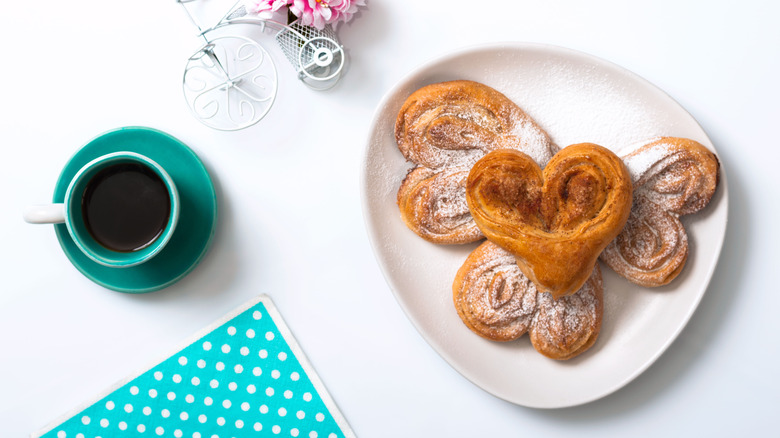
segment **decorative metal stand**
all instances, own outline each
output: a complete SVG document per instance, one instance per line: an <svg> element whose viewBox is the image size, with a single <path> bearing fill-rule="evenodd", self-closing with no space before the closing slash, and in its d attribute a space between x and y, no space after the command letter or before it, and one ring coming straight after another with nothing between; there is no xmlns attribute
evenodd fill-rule
<svg viewBox="0 0 780 438"><path fill-rule="evenodd" d="M205 28L199 24L186 5L198 0L175 0L181 4L206 43L188 59L183 78L183 87L185 99L195 117L207 126L220 130L233 131L254 125L268 113L276 97L278 83L275 64L265 49L253 39L228 32L215 32L232 25L243 24L257 25L261 31L272 30L275 34L275 40L285 56L295 69L299 80L311 88L317 90L329 89L338 82L345 63L344 49L339 43L332 28L328 26L321 30L294 22L286 24L271 20L262 19L247 11L241 0L237 1L215 25Z"/></svg>

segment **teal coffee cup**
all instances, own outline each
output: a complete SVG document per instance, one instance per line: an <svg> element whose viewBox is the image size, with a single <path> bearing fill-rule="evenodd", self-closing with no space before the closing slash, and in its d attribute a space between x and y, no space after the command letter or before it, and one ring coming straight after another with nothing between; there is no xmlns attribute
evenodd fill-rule
<svg viewBox="0 0 780 438"><path fill-rule="evenodd" d="M173 180L161 166L146 156L132 152L115 152L98 157L85 165L74 175L67 188L62 204L37 205L26 209L24 216L26 222L44 224L64 223L74 243L88 257L99 264L117 268L134 266L151 259L163 249L173 235L179 216L179 196Z"/></svg>

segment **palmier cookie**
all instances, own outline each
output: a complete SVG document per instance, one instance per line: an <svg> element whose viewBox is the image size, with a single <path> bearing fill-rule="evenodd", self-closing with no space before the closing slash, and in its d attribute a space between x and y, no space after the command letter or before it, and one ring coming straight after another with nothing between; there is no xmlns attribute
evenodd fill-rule
<svg viewBox="0 0 780 438"><path fill-rule="evenodd" d="M409 172L399 188L397 200L402 219L409 228L428 241L440 244L456 244L474 242L484 237L471 216L465 198L465 185L469 169L465 167L455 167L436 172L424 167L416 167Z"/></svg>
<svg viewBox="0 0 780 438"><path fill-rule="evenodd" d="M491 150L507 148L520 150L532 156L540 166L545 166L557 149L548 136L529 116L501 93L483 84L461 80L428 85L414 92L405 102L398 114L395 127L395 135L399 149L406 158L416 165L402 182L397 196L400 213L405 224L422 238L438 244L453 244L473 242L484 237L474 224L465 202L465 179L462 174L468 171L475 161Z"/></svg>
<svg viewBox="0 0 780 438"><path fill-rule="evenodd" d="M399 148L406 159L416 164L432 169L447 167L469 165L491 150L503 147L501 137L513 137L508 143L516 144L515 148L540 159L539 165L544 166L551 155L551 139L526 113L500 92L486 85L474 81L458 80L433 84L420 88L407 98L397 116L395 127L395 136Z"/></svg>
<svg viewBox="0 0 780 438"><path fill-rule="evenodd" d="M472 167L467 182L466 194L468 206L478 226L487 238L514 255L521 270L541 292L549 292L555 299L575 293L590 276L602 251L621 231L630 213L632 198L631 178L621 160L610 150L594 144L584 143L566 147L556 154L543 170L527 156L515 150L500 150L489 153Z"/></svg>
<svg viewBox="0 0 780 438"><path fill-rule="evenodd" d="M590 278L575 294L555 300L548 293L539 293L534 285L520 270L513 255L487 240L471 253L457 273L453 286L453 300L458 314L466 326L479 335L492 341L512 341L528 332L532 344L537 351L550 358L562 360L579 355L595 343L601 328L603 311L603 286L598 265L594 267Z"/></svg>
<svg viewBox="0 0 780 438"><path fill-rule="evenodd" d="M620 275L637 284L648 287L653 287L669 284L682 270L688 257L688 235L678 216L695 213L708 205L717 187L719 179L719 163L716 155L695 141L683 138L663 137L644 142L622 157L632 177L635 185L633 205L627 224L617 238L606 247L599 259Z"/></svg>

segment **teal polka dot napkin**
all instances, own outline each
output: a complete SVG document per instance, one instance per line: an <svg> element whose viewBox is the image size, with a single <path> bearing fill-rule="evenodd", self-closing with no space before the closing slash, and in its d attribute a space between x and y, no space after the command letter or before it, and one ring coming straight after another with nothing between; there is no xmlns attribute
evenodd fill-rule
<svg viewBox="0 0 780 438"><path fill-rule="evenodd" d="M57 438L136 437L213 438L263 437L352 438L354 434L309 363L269 297L264 295L250 301L199 333L183 348L143 373L124 382L94 403L71 413L33 437Z"/></svg>

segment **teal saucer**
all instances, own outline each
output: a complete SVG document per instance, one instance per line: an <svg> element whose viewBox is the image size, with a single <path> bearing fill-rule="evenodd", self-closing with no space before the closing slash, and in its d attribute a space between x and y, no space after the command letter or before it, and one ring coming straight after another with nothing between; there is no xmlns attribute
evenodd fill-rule
<svg viewBox="0 0 780 438"><path fill-rule="evenodd" d="M60 175L55 188L53 199L55 203L63 202L69 182L80 168L93 159L106 154L119 151L132 151L147 156L164 167L176 184L180 198L180 218L173 236L163 250L152 259L140 265L123 268L115 268L104 266L93 261L80 251L69 234L65 224L55 224L55 231L60 244L66 255L77 269L94 282L112 290L128 293L147 293L167 287L184 277L197 265L206 253L214 236L217 216L217 204L215 190L211 179L202 162L190 148L175 138L161 131L143 127L125 127L101 135L88 143L70 159Z"/></svg>

